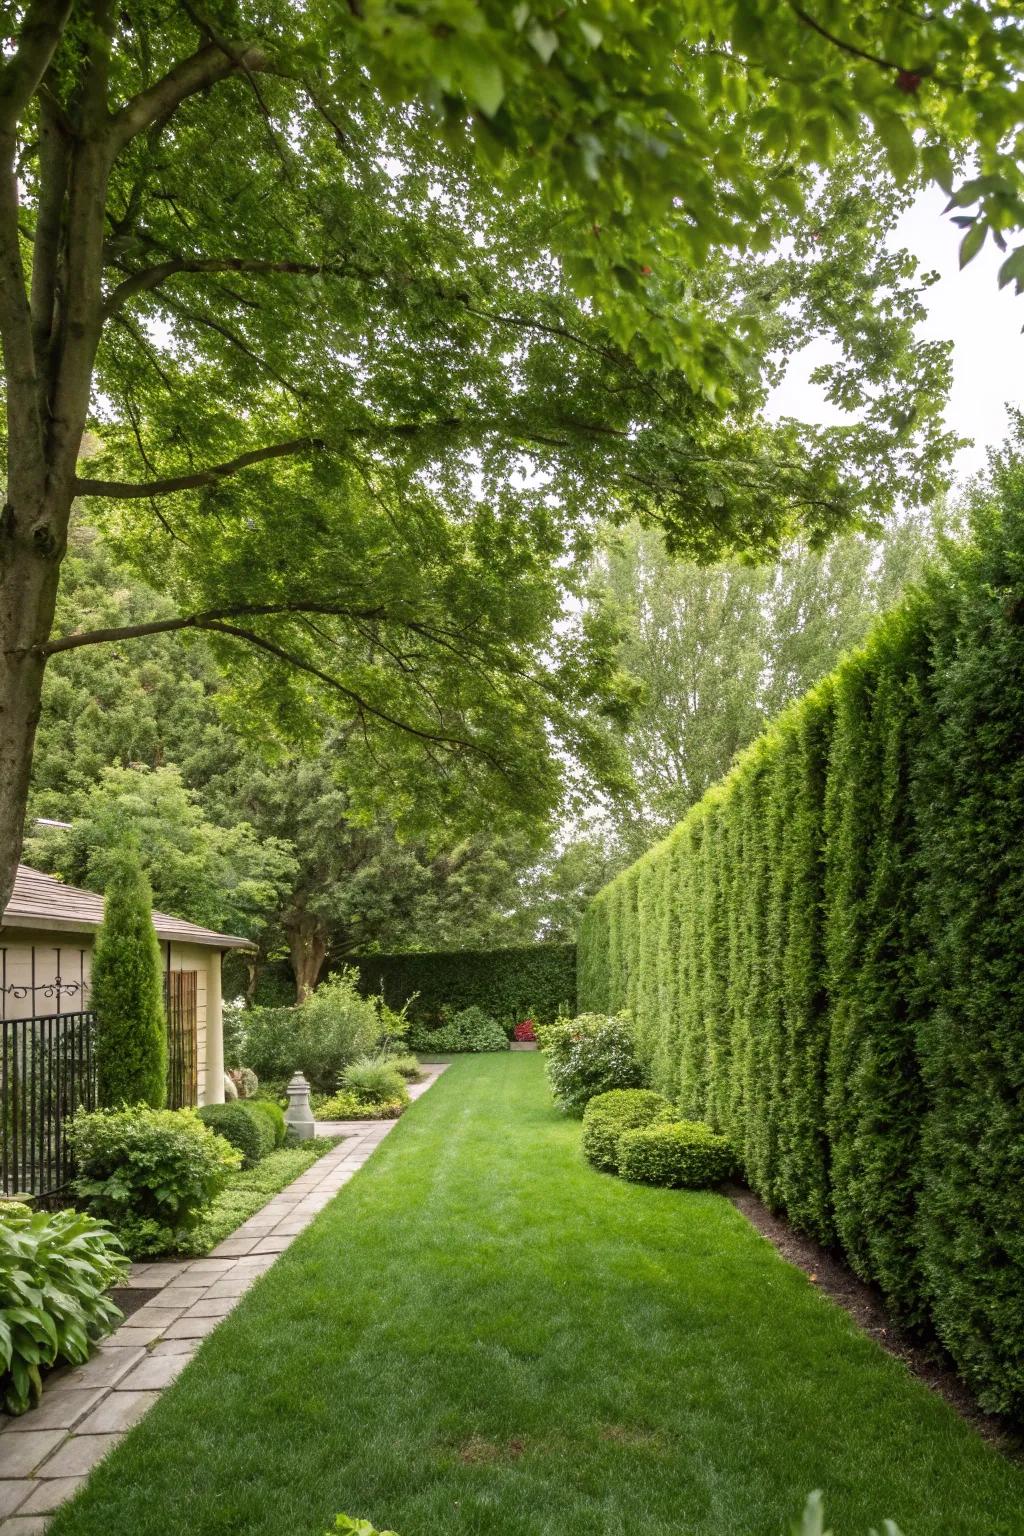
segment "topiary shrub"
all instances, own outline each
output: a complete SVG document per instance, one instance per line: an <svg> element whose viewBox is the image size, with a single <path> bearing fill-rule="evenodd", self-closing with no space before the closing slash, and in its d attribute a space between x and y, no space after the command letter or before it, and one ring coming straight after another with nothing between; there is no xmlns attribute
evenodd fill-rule
<svg viewBox="0 0 1024 1536"><path fill-rule="evenodd" d="M243 1159L235 1147L205 1127L194 1110L161 1111L142 1105L132 1108L77 1113L67 1130L77 1169L74 1189L91 1214L109 1221L125 1247L135 1256L173 1250L179 1233L194 1229Z"/></svg>
<svg viewBox="0 0 1024 1536"><path fill-rule="evenodd" d="M70 1209L52 1214L12 1209L16 1202L8 1202L0 1226L0 1401L8 1413L19 1415L38 1401L42 1391L41 1370L63 1360L76 1365L88 1359L92 1339L106 1333L122 1315L105 1292L125 1276L129 1261L107 1228L87 1215Z"/></svg>
<svg viewBox="0 0 1024 1536"><path fill-rule="evenodd" d="M415 1050L436 1053L465 1052L483 1052L509 1049L509 1041L506 1032L498 1022L481 1008L474 1005L457 1012L441 1026L434 1028L414 1025L410 1033L410 1043Z"/></svg>
<svg viewBox="0 0 1024 1536"><path fill-rule="evenodd" d="M618 1141L618 1173L630 1181L669 1187L705 1188L719 1183L730 1175L735 1165L735 1156L729 1142L701 1122L678 1121L670 1123L658 1123L624 1132Z"/></svg>
<svg viewBox="0 0 1024 1536"><path fill-rule="evenodd" d="M582 1149L586 1158L597 1168L613 1172L618 1172L618 1140L626 1131L677 1119L677 1112L667 1098L656 1092L644 1089L617 1089L596 1096L589 1101L583 1113Z"/></svg>
<svg viewBox="0 0 1024 1536"><path fill-rule="evenodd" d="M284 1111L276 1102L264 1099L248 1099L244 1101L246 1108L252 1112L266 1117L271 1127L273 1138L273 1147L278 1148L284 1144L287 1133L287 1127Z"/></svg>
<svg viewBox="0 0 1024 1536"><path fill-rule="evenodd" d="M229 1142L243 1154L243 1167L252 1167L274 1148L276 1138L274 1123L256 1104L241 1100L204 1106L197 1112L202 1123Z"/></svg>
<svg viewBox="0 0 1024 1536"><path fill-rule="evenodd" d="M112 1107L142 1103L161 1109L166 1100L167 1055L161 956L153 924L151 889L135 850L129 848L110 855L110 872L106 883L104 917L96 939L91 978L90 1007L96 1018L95 1044L99 1103Z"/></svg>
<svg viewBox="0 0 1024 1536"><path fill-rule="evenodd" d="M596 1014L586 1014L549 1032L544 1046L549 1083L556 1102L566 1113L581 1115L590 1099L613 1089L643 1087L647 1081L647 1074L637 1055L629 1021L623 1016L614 1017Z"/></svg>

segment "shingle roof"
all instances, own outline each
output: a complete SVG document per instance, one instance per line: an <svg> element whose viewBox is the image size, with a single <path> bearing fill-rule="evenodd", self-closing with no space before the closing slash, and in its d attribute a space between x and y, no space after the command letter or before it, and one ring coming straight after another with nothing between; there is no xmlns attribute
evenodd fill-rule
<svg viewBox="0 0 1024 1536"><path fill-rule="evenodd" d="M103 917L103 897L93 892L66 885L53 877L19 864L11 897L0 926L19 928L53 928L69 931L92 931L99 927ZM251 940L222 933L155 911L152 916L158 938L221 948L253 948Z"/></svg>

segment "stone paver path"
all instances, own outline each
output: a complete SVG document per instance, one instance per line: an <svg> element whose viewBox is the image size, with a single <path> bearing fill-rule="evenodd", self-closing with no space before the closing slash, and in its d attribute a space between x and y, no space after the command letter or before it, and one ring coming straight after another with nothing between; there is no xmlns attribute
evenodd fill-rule
<svg viewBox="0 0 1024 1536"><path fill-rule="evenodd" d="M6 1420L0 1434L0 1536L35 1536L45 1530L49 1517L180 1373L203 1340L365 1162L397 1121L319 1122L318 1136L345 1135L345 1140L274 1197L205 1258L133 1265L127 1284L134 1288L159 1289L159 1293L108 1335L86 1365L52 1373L40 1406L20 1418ZM445 1066L425 1065L426 1080L409 1088L413 1099L429 1089Z"/></svg>

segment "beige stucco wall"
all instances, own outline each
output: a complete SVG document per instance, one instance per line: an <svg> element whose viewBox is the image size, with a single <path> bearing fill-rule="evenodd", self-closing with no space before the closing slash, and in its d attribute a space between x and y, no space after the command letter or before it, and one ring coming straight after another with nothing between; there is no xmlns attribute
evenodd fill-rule
<svg viewBox="0 0 1024 1536"><path fill-rule="evenodd" d="M0 1018L14 1019L77 1011L87 1007L94 934L13 928L0 928L0 988L17 989L0 991ZM220 950L207 946L160 941L163 967L197 973L197 1054L199 1103L223 1102L223 1048ZM70 983L75 990L66 992L62 989ZM62 986L58 994L56 983L59 975Z"/></svg>

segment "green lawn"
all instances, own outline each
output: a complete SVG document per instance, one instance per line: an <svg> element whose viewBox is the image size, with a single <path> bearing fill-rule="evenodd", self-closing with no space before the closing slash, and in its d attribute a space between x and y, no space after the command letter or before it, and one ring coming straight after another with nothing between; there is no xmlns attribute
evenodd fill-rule
<svg viewBox="0 0 1024 1536"><path fill-rule="evenodd" d="M579 1156L579 1124L563 1120L549 1105L539 1055L461 1058L403 1118L370 1162L251 1292L170 1390L50 1529L57 1536L313 1536L341 1509L410 1536L712 1536L780 1536L812 1487L823 1487L836 1536L861 1536L890 1515L908 1536L1014 1536L1024 1530L1024 1471L1005 1462L775 1253L722 1197L637 1188L590 1170Z"/></svg>

